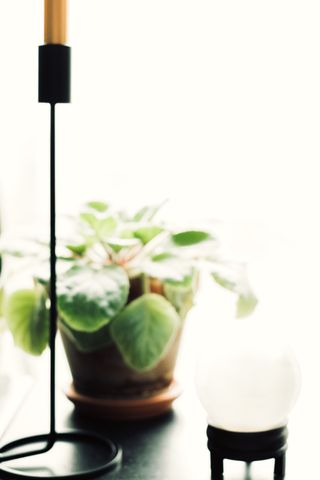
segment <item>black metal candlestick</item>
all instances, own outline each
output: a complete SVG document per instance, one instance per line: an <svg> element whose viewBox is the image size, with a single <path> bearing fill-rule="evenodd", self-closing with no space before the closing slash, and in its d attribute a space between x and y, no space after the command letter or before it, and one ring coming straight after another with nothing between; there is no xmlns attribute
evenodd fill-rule
<svg viewBox="0 0 320 480"><path fill-rule="evenodd" d="M208 426L207 431L208 443L208 447L211 457L211 469L212 479L219 480L223 478L223 463L224 459L237 460L249 463L254 461L265 460L275 458L274 480L282 480L285 476L285 458L287 447L287 440L288 432L286 427L279 428L263 432L244 433L238 432L232 432L210 426Z"/></svg>
<svg viewBox="0 0 320 480"><path fill-rule="evenodd" d="M55 162L55 107L57 103L70 103L71 51L69 46L48 44L39 47L39 103L50 103L50 319L49 324L50 370L50 429L49 433L22 438L3 446L0 450L0 472L7 478L50 479L75 479L93 478L116 467L121 460L121 449L112 441L102 436L88 431L76 430L61 432L56 432L55 378L56 356L55 343L57 328L56 261L56 201ZM96 445L96 448L101 450L103 460L97 465L84 470L67 473L62 475L56 474L35 475L28 472L21 467L11 467L8 462L49 452L58 442L78 444ZM33 446L38 444L43 445L37 448Z"/></svg>

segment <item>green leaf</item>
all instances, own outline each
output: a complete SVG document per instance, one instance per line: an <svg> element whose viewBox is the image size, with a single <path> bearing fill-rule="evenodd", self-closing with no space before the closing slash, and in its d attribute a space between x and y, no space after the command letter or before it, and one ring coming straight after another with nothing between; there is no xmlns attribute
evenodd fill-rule
<svg viewBox="0 0 320 480"><path fill-rule="evenodd" d="M133 232L132 228L128 228L126 225L126 228L122 229L119 233L119 237L122 239L133 239L135 238ZM130 226L130 223L129 224Z"/></svg>
<svg viewBox="0 0 320 480"><path fill-rule="evenodd" d="M87 244L85 243L82 244L74 245L66 245L66 248L72 252L73 253L77 255L83 256L87 249Z"/></svg>
<svg viewBox="0 0 320 480"><path fill-rule="evenodd" d="M59 321L59 328L74 344L78 350L87 353L99 350L109 345L113 342L110 332L110 327L111 326L107 325L96 331L91 333L77 331L66 325L61 318Z"/></svg>
<svg viewBox="0 0 320 480"><path fill-rule="evenodd" d="M133 221L136 222L144 221L147 222L151 221L164 204L166 202L163 202L160 204L148 206L145 206L138 211L133 217Z"/></svg>
<svg viewBox="0 0 320 480"><path fill-rule="evenodd" d="M176 285L171 283L165 282L164 285L164 293L169 302L174 306L182 320L186 318L187 313L189 312L193 305L194 298L195 292L193 285L186 286L180 285Z"/></svg>
<svg viewBox="0 0 320 480"><path fill-rule="evenodd" d="M95 234L100 240L104 240L113 234L117 226L117 222L114 217L100 218L91 213L85 212L80 214L80 219L84 222L93 230Z"/></svg>
<svg viewBox="0 0 320 480"><path fill-rule="evenodd" d="M112 238L107 240L109 241L107 242L113 250L117 253L123 249L126 249L135 247L142 244L141 243L137 238Z"/></svg>
<svg viewBox="0 0 320 480"><path fill-rule="evenodd" d="M4 289L2 288L0 288L0 335L6 328L6 322L4 316L4 304L5 300Z"/></svg>
<svg viewBox="0 0 320 480"><path fill-rule="evenodd" d="M109 218L102 219L98 221L98 225L96 231L97 234L100 239L105 239L111 236L114 232L117 226L117 222L115 218L113 217L107 217Z"/></svg>
<svg viewBox="0 0 320 480"><path fill-rule="evenodd" d="M145 294L132 302L115 318L111 324L111 333L113 338L127 365L138 371L146 371L152 369L160 360L166 352L177 331L180 321L177 313L171 304L162 296L155 294Z"/></svg>
<svg viewBox="0 0 320 480"><path fill-rule="evenodd" d="M211 234L207 232L201 231L191 230L189 231L185 231L178 233L172 235L171 238L174 244L178 246L189 246L197 244L208 240L212 240L213 238Z"/></svg>
<svg viewBox="0 0 320 480"><path fill-rule="evenodd" d="M258 302L256 297L249 284L246 272L245 266L237 264L222 264L215 266L215 271L211 272L213 278L218 285L234 293L238 296L237 305L237 317L244 317L250 315L254 310Z"/></svg>
<svg viewBox="0 0 320 480"><path fill-rule="evenodd" d="M80 219L94 230L96 229L98 222L98 220L95 214L87 212L84 212L80 214Z"/></svg>
<svg viewBox="0 0 320 480"><path fill-rule="evenodd" d="M191 267L182 263L178 261L158 262L147 261L142 265L141 269L143 273L150 277L159 279L174 283L188 283L191 281L192 271Z"/></svg>
<svg viewBox="0 0 320 480"><path fill-rule="evenodd" d="M65 246L70 252L77 256L84 256L88 249L92 247L97 241L96 237L91 235L86 235L85 238L82 238L72 239L69 244L68 242ZM73 257L66 258L69 259L73 259Z"/></svg>
<svg viewBox="0 0 320 480"><path fill-rule="evenodd" d="M48 319L48 311L46 308L46 297L43 289L31 290L18 290L10 295L5 304L5 316L13 336L16 344L27 352L35 355L39 355L43 352L47 345L48 341L49 326Z"/></svg>
<svg viewBox="0 0 320 480"><path fill-rule="evenodd" d="M144 262L141 267L142 272L150 277L180 285L190 286L193 275L193 269L189 262L187 262L182 259L171 254L164 253L151 257L153 258Z"/></svg>
<svg viewBox="0 0 320 480"><path fill-rule="evenodd" d="M5 300L4 293L4 289L2 288L0 288L0 316L1 318L4 314L4 298Z"/></svg>
<svg viewBox="0 0 320 480"><path fill-rule="evenodd" d="M152 261L156 262L161 261L174 259L178 258L176 256L169 252L164 252L157 254L153 256L152 257Z"/></svg>
<svg viewBox="0 0 320 480"><path fill-rule="evenodd" d="M129 288L129 282L128 277L124 269L119 266L111 265L98 270L85 266L77 266L72 268L62 277L58 283L58 301L59 313L66 324L75 330L86 332L93 332L108 324L113 317L121 310L127 301Z"/></svg>
<svg viewBox="0 0 320 480"><path fill-rule="evenodd" d="M108 210L109 206L107 203L98 201L91 201L86 204L87 207L101 213L103 213Z"/></svg>
<svg viewBox="0 0 320 480"><path fill-rule="evenodd" d="M248 292L247 294L240 295L238 299L237 306L237 317L241 318L250 315L254 310L258 302L257 298L255 296L252 292Z"/></svg>
<svg viewBox="0 0 320 480"><path fill-rule="evenodd" d="M233 279L228 278L224 277L219 273L213 271L212 276L217 284L226 289L235 293L238 293L238 286L237 282Z"/></svg>
<svg viewBox="0 0 320 480"><path fill-rule="evenodd" d="M43 242L33 239L19 239L18 241L14 240L9 242L1 242L0 247L0 254L18 258L33 257L39 257L40 254L46 252L48 248L48 244L44 244Z"/></svg>
<svg viewBox="0 0 320 480"><path fill-rule="evenodd" d="M148 243L149 242L163 231L163 228L162 228L158 226L149 225L151 226L147 226L141 227L134 231L134 236L140 240L141 240L144 245Z"/></svg>
<svg viewBox="0 0 320 480"><path fill-rule="evenodd" d="M20 250L12 248L6 247L8 248L1 248L1 255L5 255L14 257L19 258L23 258L26 256L26 252L24 250ZM36 254L30 254L30 256L36 256Z"/></svg>

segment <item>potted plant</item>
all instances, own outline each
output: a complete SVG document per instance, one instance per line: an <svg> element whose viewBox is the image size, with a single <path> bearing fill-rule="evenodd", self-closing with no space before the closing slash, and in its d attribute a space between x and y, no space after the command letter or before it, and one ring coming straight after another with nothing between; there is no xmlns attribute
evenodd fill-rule
<svg viewBox="0 0 320 480"><path fill-rule="evenodd" d="M151 416L167 410L177 393L174 387L173 373L185 319L193 303L202 269L206 269L217 283L237 295L237 316L247 315L256 306L256 299L245 276L245 266L224 261L219 254L219 243L212 231L200 229L177 229L157 220L158 206L147 206L132 215L114 209L102 202L90 202L75 216L70 218L73 233L66 239L58 239L58 281L57 285L58 323L74 382L68 396L82 408L102 415L122 418ZM19 289L5 294L4 313L9 328L17 345L33 355L40 355L46 348L48 341L48 325L49 281L48 274L39 274L35 266L48 264L48 244L38 242L31 261L33 272L33 288ZM3 248L1 254L27 258L27 252Z"/></svg>

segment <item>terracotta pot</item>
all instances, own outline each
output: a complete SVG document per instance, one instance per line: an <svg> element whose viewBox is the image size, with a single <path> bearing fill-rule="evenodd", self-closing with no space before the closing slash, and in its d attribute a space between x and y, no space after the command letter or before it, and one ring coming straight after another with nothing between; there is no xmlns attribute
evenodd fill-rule
<svg viewBox="0 0 320 480"><path fill-rule="evenodd" d="M94 352L86 352L80 351L65 332L60 329L62 339L73 378L73 384L67 394L69 399L81 410L99 417L122 419L131 419L144 418L158 415L167 411L180 392L179 386L174 381L174 373L183 327L181 326L166 353L154 368L145 372L136 371L126 365L116 345L112 343ZM141 279L132 279L130 285L128 303L142 295ZM150 290L154 293L163 294L162 284L157 280L150 280Z"/></svg>
<svg viewBox="0 0 320 480"><path fill-rule="evenodd" d="M169 386L173 380L173 376L182 330L180 329L166 354L155 367L148 371L144 372L138 372L128 367L124 362L121 355L115 345L113 344L97 351L88 353L79 351L74 344L63 331L60 332L63 342L73 378L75 390L81 394L99 397L119 398L136 397L146 397L154 394Z"/></svg>

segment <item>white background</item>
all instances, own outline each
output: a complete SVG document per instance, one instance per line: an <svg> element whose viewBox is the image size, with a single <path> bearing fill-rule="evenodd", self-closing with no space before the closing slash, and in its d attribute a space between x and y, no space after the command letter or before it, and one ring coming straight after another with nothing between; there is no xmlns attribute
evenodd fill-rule
<svg viewBox="0 0 320 480"><path fill-rule="evenodd" d="M318 23L320 10L316 1L176 1L139 1L70 0L69 40L73 48L73 105L59 108L59 199L64 208L93 197L101 197L129 204L170 197L176 207L194 214L228 219L273 220L288 222L315 221L318 213L318 174L320 110L318 46L320 38ZM43 2L39 0L0 0L1 81L1 149L3 213L7 222L20 221L30 217L45 218L48 116L46 105L37 106L37 46L43 42Z"/></svg>
<svg viewBox="0 0 320 480"><path fill-rule="evenodd" d="M319 429L319 366L320 312L319 301L320 275L319 235L320 81L320 2L307 0L278 1L122 0L72 0L70 4L70 43L73 48L73 104L58 108L58 208L60 212L75 208L79 203L92 199L106 199L129 207L168 198L172 199L167 213L176 218L197 219L214 218L225 222L228 244L241 258L249 258L251 279L260 299L260 305L272 326L284 329L295 347L301 363L304 383L301 398L296 411L302 428L310 422ZM47 105L37 105L37 46L43 42L43 2L39 0L0 0L0 124L1 214L5 230L17 231L23 226L38 225L47 222L48 198L48 135L49 117ZM230 313L224 300L206 312L222 318Z"/></svg>

